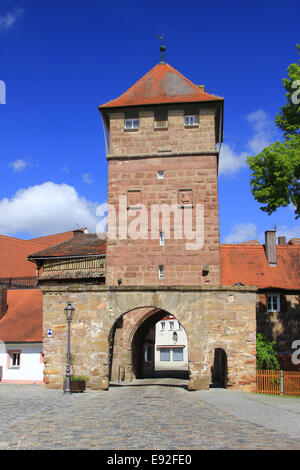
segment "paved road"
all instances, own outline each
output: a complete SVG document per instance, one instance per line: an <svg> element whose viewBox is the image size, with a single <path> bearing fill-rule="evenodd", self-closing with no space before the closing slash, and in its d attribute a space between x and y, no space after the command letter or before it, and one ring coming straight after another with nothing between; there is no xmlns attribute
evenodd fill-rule
<svg viewBox="0 0 300 470"><path fill-rule="evenodd" d="M300 399L274 398L217 389L207 391L189 392L182 381L173 381L177 386L171 386L167 379L159 382L150 380L148 385L138 380L131 386L111 386L110 391L88 391L82 394L63 395L62 390L48 390L41 386L0 384L0 449L49 449L154 450L239 449L300 449Z"/></svg>

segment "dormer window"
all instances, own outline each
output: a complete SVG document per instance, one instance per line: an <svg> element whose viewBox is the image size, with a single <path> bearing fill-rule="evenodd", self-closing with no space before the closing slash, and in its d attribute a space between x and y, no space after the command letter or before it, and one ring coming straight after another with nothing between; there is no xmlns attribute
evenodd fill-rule
<svg viewBox="0 0 300 470"><path fill-rule="evenodd" d="M188 127L197 126L198 126L199 122L199 116L195 114L188 114L184 116L184 125Z"/></svg>
<svg viewBox="0 0 300 470"><path fill-rule="evenodd" d="M139 119L137 118L133 118L135 119L125 119L125 123L124 128L127 130L131 130L140 128L139 127Z"/></svg>

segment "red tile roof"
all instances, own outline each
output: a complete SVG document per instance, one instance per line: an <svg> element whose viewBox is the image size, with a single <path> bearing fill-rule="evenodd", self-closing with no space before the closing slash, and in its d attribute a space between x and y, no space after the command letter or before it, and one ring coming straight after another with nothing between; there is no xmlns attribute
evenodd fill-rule
<svg viewBox="0 0 300 470"><path fill-rule="evenodd" d="M159 63L147 73L122 95L118 98L110 101L100 106L99 109L105 108L156 104L175 103L196 102L223 101L223 98L207 93L185 77L167 63Z"/></svg>
<svg viewBox="0 0 300 470"><path fill-rule="evenodd" d="M24 289L20 290L7 290L7 311L0 320L0 341L21 342L41 342L43 337L42 324L42 307L43 303L42 298L43 297L42 292L38 289Z"/></svg>
<svg viewBox="0 0 300 470"><path fill-rule="evenodd" d="M35 243L31 241L27 241L11 237L0 235L0 278L12 277L35 276L35 266L30 263L26 260L27 257L32 251L44 248L48 245L40 243Z"/></svg>
<svg viewBox="0 0 300 470"><path fill-rule="evenodd" d="M277 266L269 266L263 245L221 245L221 283L224 285L233 285L236 283L241 283L245 285L252 285L262 289L272 288L289 289L300 289L300 245L294 245L276 246L277 254Z"/></svg>
<svg viewBox="0 0 300 470"><path fill-rule="evenodd" d="M37 259L43 259L55 257L68 257L77 256L100 255L106 253L106 239L99 238L97 234L88 234L84 233L76 236L62 243L52 246L31 254L27 258L32 260Z"/></svg>
<svg viewBox="0 0 300 470"><path fill-rule="evenodd" d="M66 232L28 240L23 240L18 238L0 235L0 278L15 277L36 276L35 265L27 261L27 256L31 253L35 251L41 250L47 247L58 243L73 237L73 231Z"/></svg>
<svg viewBox="0 0 300 470"><path fill-rule="evenodd" d="M30 239L31 242L45 244L49 246L55 245L69 239L73 237L74 230L71 231L69 231L50 235L36 238ZM88 228L85 227L78 229L75 230L80 230L84 232L84 231Z"/></svg>

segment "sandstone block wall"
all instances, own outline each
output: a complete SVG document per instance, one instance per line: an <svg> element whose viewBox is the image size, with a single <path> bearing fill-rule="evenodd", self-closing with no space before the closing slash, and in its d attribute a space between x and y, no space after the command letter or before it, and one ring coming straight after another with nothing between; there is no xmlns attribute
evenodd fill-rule
<svg viewBox="0 0 300 470"><path fill-rule="evenodd" d="M125 112L109 112L109 118L110 122L109 151L110 158L117 155L136 155L157 153L167 151L175 153L190 152L214 151L216 146L215 127L215 109L198 107L199 117L199 125L188 128L184 126L184 108L179 106L168 110L168 128L155 128L154 113L154 109L150 110L143 108L137 109L136 116L139 117L139 130L128 130L124 129Z"/></svg>
<svg viewBox="0 0 300 470"><path fill-rule="evenodd" d="M111 332L116 322L123 316L128 317L131 327L139 322L146 308L161 309L173 314L181 323L185 330L188 338L189 356L190 390L207 389L210 381L215 349L222 348L227 355L228 367L228 386L235 389L255 391L256 305L256 289L232 287L165 288L120 288L113 290L98 286L57 286L43 286L44 300L44 340L43 349L45 361L45 381L48 387L61 388L65 372L67 331L64 308L69 299L76 308L71 328L71 351L74 356L73 374L90 376L89 387L97 389L107 389L109 385L110 351L109 343L112 336ZM52 328L52 337L47 337L47 331Z"/></svg>
<svg viewBox="0 0 300 470"><path fill-rule="evenodd" d="M127 239L119 239L119 232L116 233L117 240L108 239L107 248L107 285L117 285L118 279L122 279L122 285L184 285L219 284L220 280L219 212L218 208L217 159L216 155L200 155L202 156L164 157L153 157L145 159L111 160L109 164L108 175L108 203L112 204L115 209L117 225L119 220L120 210L119 202L121 196L128 196L128 191L139 190L140 203L147 207L147 216L148 226L146 232L140 235L144 238L132 239L130 235L130 227L140 215L142 211L126 210L128 233ZM179 194L182 189L189 190L192 198L192 207L181 209L180 213L182 226L182 238L176 240L174 230L174 215L170 212L170 224L164 223L160 215L158 227L153 236L154 218L151 208L155 205L165 204L177 207ZM190 211L193 231L199 226L199 232L190 241L185 234L184 211ZM158 265L164 265L164 280L158 280ZM159 231L163 231L165 235L165 246L160 246L159 237ZM198 241L201 248L193 249L187 249L189 243ZM204 217L199 216L200 212L196 213L196 205L202 205ZM164 179L157 179L157 170L164 170ZM202 273L205 265L209 265L209 273ZM141 229L137 223L137 233L141 233ZM200 238L203 234L203 247Z"/></svg>

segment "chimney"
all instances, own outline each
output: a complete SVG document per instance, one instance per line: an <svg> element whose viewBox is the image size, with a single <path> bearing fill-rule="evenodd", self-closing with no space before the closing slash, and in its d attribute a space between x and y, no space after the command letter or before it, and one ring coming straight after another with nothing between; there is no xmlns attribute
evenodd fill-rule
<svg viewBox="0 0 300 470"><path fill-rule="evenodd" d="M286 245L286 237L284 236L279 236L278 239L278 245Z"/></svg>
<svg viewBox="0 0 300 470"><path fill-rule="evenodd" d="M276 232L275 230L271 230L269 231L265 231L265 250L267 259L270 266L276 266L277 262L276 255Z"/></svg>
<svg viewBox="0 0 300 470"><path fill-rule="evenodd" d="M0 318L4 316L7 310L7 289L5 285L4 284L0 284Z"/></svg>

